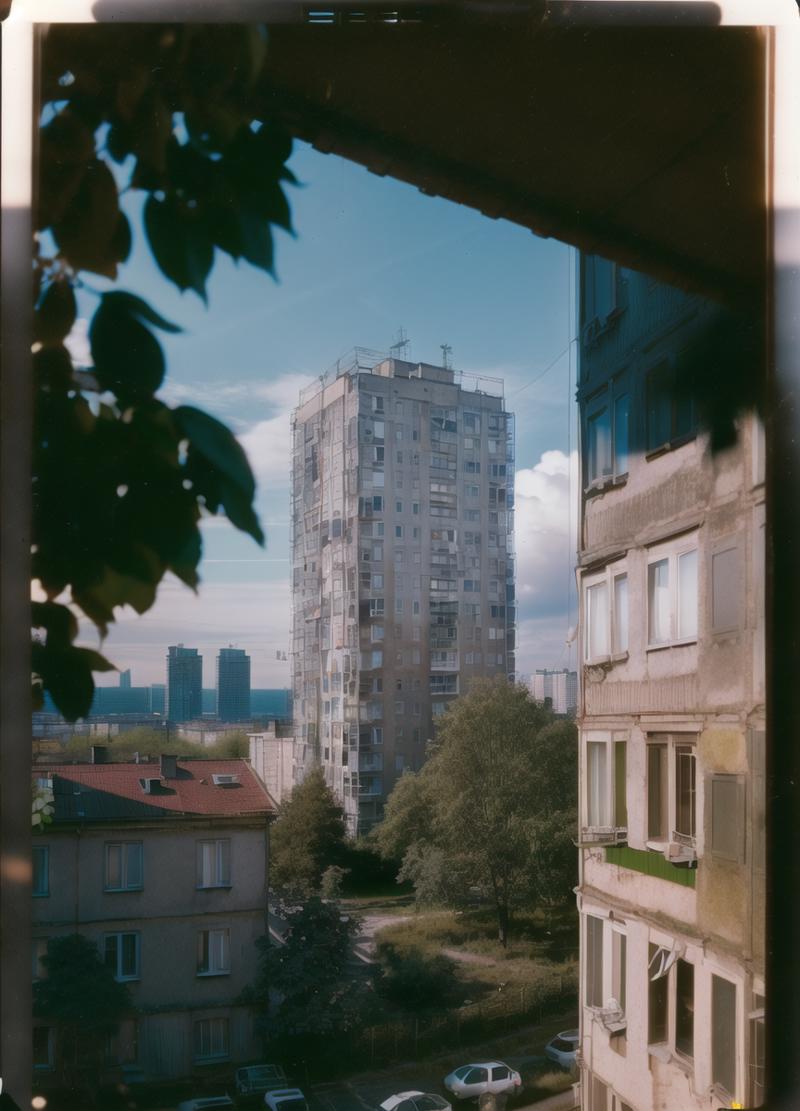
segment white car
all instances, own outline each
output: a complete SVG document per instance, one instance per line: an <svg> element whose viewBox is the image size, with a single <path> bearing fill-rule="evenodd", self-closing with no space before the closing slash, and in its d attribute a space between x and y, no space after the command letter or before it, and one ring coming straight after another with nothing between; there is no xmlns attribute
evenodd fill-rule
<svg viewBox="0 0 800 1111"><path fill-rule="evenodd" d="M459 1099L475 1099L485 1093L512 1094L520 1089L522 1083L520 1074L502 1062L494 1061L464 1065L451 1072L444 1080L444 1087Z"/></svg>
<svg viewBox="0 0 800 1111"><path fill-rule="evenodd" d="M302 1090L285 1088L267 1092L264 1097L264 1104L271 1111L309 1111L308 1105Z"/></svg>
<svg viewBox="0 0 800 1111"><path fill-rule="evenodd" d="M579 1041L579 1032L576 1028L560 1032L547 1043L544 1051L546 1056L563 1068L572 1069L576 1063L576 1053Z"/></svg>
<svg viewBox="0 0 800 1111"><path fill-rule="evenodd" d="M287 1076L281 1066L273 1064L260 1064L242 1067L236 1070L235 1077L236 1092L239 1097L260 1096L269 1090L284 1089L288 1086Z"/></svg>
<svg viewBox="0 0 800 1111"><path fill-rule="evenodd" d="M416 1091L407 1091L392 1095L380 1104L381 1111L452 1111L452 1105L438 1095Z"/></svg>

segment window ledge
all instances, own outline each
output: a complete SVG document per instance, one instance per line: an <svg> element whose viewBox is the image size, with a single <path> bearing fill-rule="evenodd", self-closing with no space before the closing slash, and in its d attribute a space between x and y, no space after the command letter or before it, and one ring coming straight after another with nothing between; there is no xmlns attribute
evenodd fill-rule
<svg viewBox="0 0 800 1111"><path fill-rule="evenodd" d="M629 652L626 650L621 652L613 653L610 659L611 664L625 663L629 658Z"/></svg>
<svg viewBox="0 0 800 1111"><path fill-rule="evenodd" d="M685 647L698 644L698 636L690 637L657 644L650 644L646 646L646 652L652 652L661 651L672 648Z"/></svg>
<svg viewBox="0 0 800 1111"><path fill-rule="evenodd" d="M221 970L219 971L214 971L196 972L196 978L213 978L231 976L231 970Z"/></svg>
<svg viewBox="0 0 800 1111"><path fill-rule="evenodd" d="M121 894L131 894L142 893L144 889L143 887L119 888L104 888L103 893L112 895Z"/></svg>
<svg viewBox="0 0 800 1111"><path fill-rule="evenodd" d="M232 884L223 884L219 885L196 885L195 891L228 891L232 889Z"/></svg>
<svg viewBox="0 0 800 1111"><path fill-rule="evenodd" d="M653 460L671 451L679 448L696 440L697 435L695 431L673 438L645 453L645 458L646 462Z"/></svg>
<svg viewBox="0 0 800 1111"><path fill-rule="evenodd" d="M648 1044L648 1054L666 1064L672 1060L673 1055L669 1045L665 1043Z"/></svg>

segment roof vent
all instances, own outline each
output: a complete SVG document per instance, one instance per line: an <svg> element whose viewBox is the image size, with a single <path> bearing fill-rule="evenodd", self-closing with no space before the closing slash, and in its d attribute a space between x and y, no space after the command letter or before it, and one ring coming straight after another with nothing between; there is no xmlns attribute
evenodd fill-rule
<svg viewBox="0 0 800 1111"><path fill-rule="evenodd" d="M231 786L239 783L239 776L232 774L214 774L212 777L215 786Z"/></svg>
<svg viewBox="0 0 800 1111"><path fill-rule="evenodd" d="M159 789L162 782L160 777L148 777L139 780L141 786L145 793L150 794L156 793Z"/></svg>
<svg viewBox="0 0 800 1111"><path fill-rule="evenodd" d="M91 747L91 760L92 764L104 764L108 762L108 748L106 745L98 744L93 744Z"/></svg>

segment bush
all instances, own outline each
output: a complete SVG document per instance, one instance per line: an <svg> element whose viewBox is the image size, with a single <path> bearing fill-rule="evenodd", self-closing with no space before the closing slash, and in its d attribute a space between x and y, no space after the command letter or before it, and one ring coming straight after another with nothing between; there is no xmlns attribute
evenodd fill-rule
<svg viewBox="0 0 800 1111"><path fill-rule="evenodd" d="M420 1009L437 1007L446 1004L452 995L454 983L454 963L443 955L427 956L418 950L411 950L401 954L390 943L379 944L378 951L384 971L376 986L383 997L400 1006Z"/></svg>
<svg viewBox="0 0 800 1111"><path fill-rule="evenodd" d="M341 898L343 882L350 869L343 868L336 865L329 865L322 874L320 890L321 897L326 900L337 900Z"/></svg>

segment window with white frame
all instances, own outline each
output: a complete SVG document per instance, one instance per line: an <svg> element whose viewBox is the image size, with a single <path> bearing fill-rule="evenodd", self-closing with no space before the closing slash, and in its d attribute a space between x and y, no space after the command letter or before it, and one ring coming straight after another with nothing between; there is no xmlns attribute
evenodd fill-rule
<svg viewBox="0 0 800 1111"><path fill-rule="evenodd" d="M597 916L586 914L585 922L584 951L585 955L584 1004L589 1007L601 1008L604 1004L603 989L604 963L603 959L604 943L604 919Z"/></svg>
<svg viewBox="0 0 800 1111"><path fill-rule="evenodd" d="M693 847L696 837L696 735L679 734L648 734L647 742L647 840L660 844L676 841Z"/></svg>
<svg viewBox="0 0 800 1111"><path fill-rule="evenodd" d="M586 773L585 826L590 830L617 830L624 831L627 827L627 803L626 799L627 779L627 737L620 734L613 734L597 731L586 733Z"/></svg>
<svg viewBox="0 0 800 1111"><path fill-rule="evenodd" d="M106 966L110 969L118 981L138 980L140 976L140 935L136 932L120 932L105 935L104 950L104 958Z"/></svg>
<svg viewBox="0 0 800 1111"><path fill-rule="evenodd" d="M229 839L201 840L197 844L197 887L201 889L223 887L229 887L231 883L231 844Z"/></svg>
<svg viewBox="0 0 800 1111"><path fill-rule="evenodd" d="M230 1052L229 1029L229 1019L224 1017L202 1019L194 1023L194 1060L226 1059Z"/></svg>
<svg viewBox="0 0 800 1111"><path fill-rule="evenodd" d="M118 842L105 844L105 891L141 890L143 886L143 847L141 842Z"/></svg>
<svg viewBox="0 0 800 1111"><path fill-rule="evenodd" d="M650 942L648 949L648 1044L652 1046L667 1046L669 1050L688 1061L694 1060L695 977L693 964L684 958L684 946L676 941L666 946Z"/></svg>
<svg viewBox="0 0 800 1111"><path fill-rule="evenodd" d="M584 659L588 662L608 659L611 655L622 656L628 651L629 635L628 579L624 564L616 563L598 573L587 576L584 580Z"/></svg>
<svg viewBox="0 0 800 1111"><path fill-rule="evenodd" d="M212 976L229 974L231 970L230 963L230 930L226 928L203 929L198 932L197 953L197 976Z"/></svg>
<svg viewBox="0 0 800 1111"><path fill-rule="evenodd" d="M650 550L648 554L647 569L648 648L657 648L696 640L698 633L698 542L696 532Z"/></svg>

